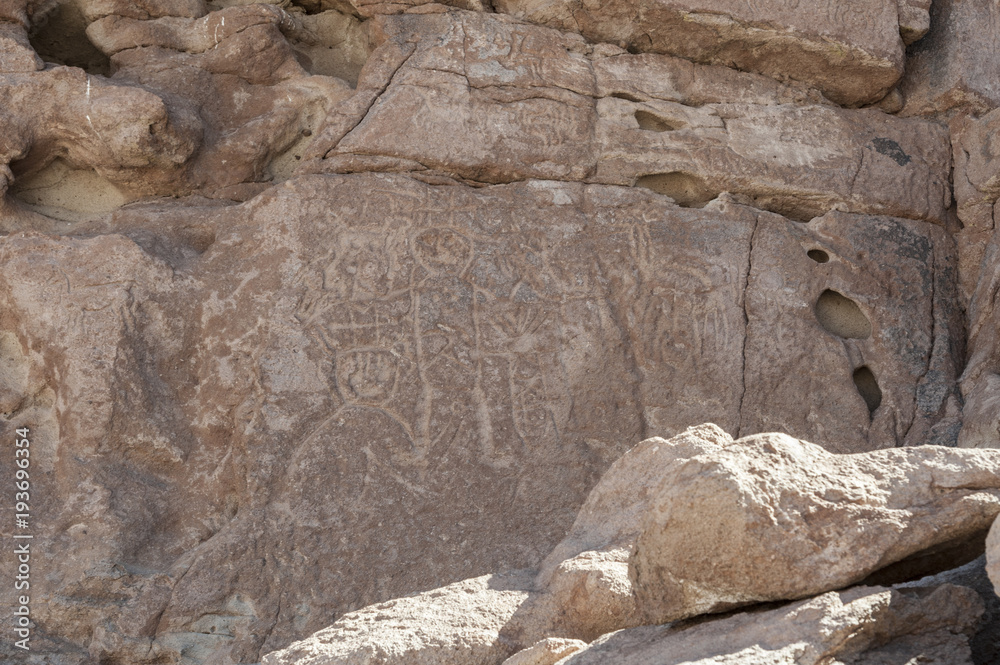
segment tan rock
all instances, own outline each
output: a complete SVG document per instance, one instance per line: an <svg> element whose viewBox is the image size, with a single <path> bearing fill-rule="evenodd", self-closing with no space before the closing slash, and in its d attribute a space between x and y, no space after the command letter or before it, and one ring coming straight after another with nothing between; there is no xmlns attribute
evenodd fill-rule
<svg viewBox="0 0 1000 665"><path fill-rule="evenodd" d="M673 58L603 54L570 35L485 14L451 13L383 17L376 26L382 44L371 57L381 63L366 70L355 96L333 110L302 172L426 171L489 184L539 178L645 187L674 198L682 205L700 207L723 191L747 195L760 206L804 221L834 209L943 222L949 205L947 140L941 127L923 121L898 119L873 109L851 112L815 101L807 90L716 67L697 67Z"/></svg>
<svg viewBox="0 0 1000 665"><path fill-rule="evenodd" d="M662 0L635 5L625 2L592 2L585 0L494 0L495 9L535 23L581 33L590 40L615 43L634 51L664 53L710 64L721 64L782 79L789 78L807 82L841 105L857 105L874 102L885 96L902 74L904 38L911 42L926 31L928 2L866 2L853 4L849 12L836 3L808 5L775 1L755 3Z"/></svg>
<svg viewBox="0 0 1000 665"><path fill-rule="evenodd" d="M1000 75L1000 46L994 37L1000 23L1000 8L990 0L936 0L931 7L931 29L928 35L911 47L907 57L906 72L900 86L905 98L905 105L900 115L906 116L940 114L961 111L982 114L1000 105L1000 86L996 83Z"/></svg>
<svg viewBox="0 0 1000 665"><path fill-rule="evenodd" d="M503 662L503 665L552 665L587 646L583 641L559 638L548 638L526 649L518 652Z"/></svg>
<svg viewBox="0 0 1000 665"><path fill-rule="evenodd" d="M894 439L913 446L928 443L954 445L958 416L951 408L958 396L954 388L942 389L939 376L959 376L963 345L963 316L955 283L956 252L949 234L940 228L916 222L885 218L864 218L833 211L805 225L791 225L776 216L760 215L754 234L751 255L752 268L747 286L746 306L748 321L741 432L781 431L820 442L832 452L851 452L861 449L856 442ZM765 404L783 395L810 395L831 410L839 403L840 418L817 418L806 409L770 409ZM958 353L941 353L945 349L955 349Z"/></svg>
<svg viewBox="0 0 1000 665"><path fill-rule="evenodd" d="M42 69L44 64L29 43L27 33L23 26L16 23L9 23L0 19L0 72L31 72Z"/></svg>
<svg viewBox="0 0 1000 665"><path fill-rule="evenodd" d="M925 550L960 544L982 534L1000 511L1000 452L925 446L868 452L862 455L836 456L812 444L779 434L749 436L727 446L704 443L701 455L681 454L665 470L630 560L630 573L639 604L649 623L660 623L757 602L801 598L856 583L878 570Z"/></svg>
<svg viewBox="0 0 1000 665"><path fill-rule="evenodd" d="M983 603L972 589L945 584L929 592L900 591L876 587L859 587L841 592L833 592L775 609L750 612L688 626L681 624L636 628L607 635L563 661L559 665L714 665L724 663L747 665L818 665L826 663L926 663L930 665L972 665L967 636L974 631Z"/></svg>
<svg viewBox="0 0 1000 665"><path fill-rule="evenodd" d="M306 639L264 657L260 665L360 665L373 662L421 665L491 665L502 662L513 648L501 638L500 630L530 595L525 589L530 583L530 576L509 574L486 576L460 582L432 591L394 600L347 614L331 626Z"/></svg>

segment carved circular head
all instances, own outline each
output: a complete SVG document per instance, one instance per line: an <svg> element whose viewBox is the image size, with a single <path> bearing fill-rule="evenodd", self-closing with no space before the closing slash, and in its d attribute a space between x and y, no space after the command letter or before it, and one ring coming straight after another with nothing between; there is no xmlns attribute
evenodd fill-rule
<svg viewBox="0 0 1000 665"><path fill-rule="evenodd" d="M456 274L461 273L471 260L472 252L472 244L469 239L449 229L443 228L436 228L423 231L416 235L413 244L413 252L418 261L429 271L433 273L445 273Z"/></svg>

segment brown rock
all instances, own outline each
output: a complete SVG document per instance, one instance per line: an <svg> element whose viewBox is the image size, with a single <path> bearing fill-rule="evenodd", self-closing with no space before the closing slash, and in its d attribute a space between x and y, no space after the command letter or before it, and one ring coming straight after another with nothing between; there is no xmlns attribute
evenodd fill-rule
<svg viewBox="0 0 1000 665"><path fill-rule="evenodd" d="M660 623L763 601L797 599L860 582L870 574L922 551L957 545L980 536L1000 511L1000 452L959 450L930 446L874 451L862 455L836 456L812 444L776 433L744 438L728 446L703 444L703 453L693 456L682 447L675 462L663 469L661 482L630 559L630 573L640 607L649 622Z"/></svg>
<svg viewBox="0 0 1000 665"><path fill-rule="evenodd" d="M2 373L11 423L48 422L37 443L51 450L52 473L38 480L50 502L39 508L38 547L76 553L67 563L55 563L39 592L48 629L86 650L92 625L103 626L94 653L126 658L151 644L163 655L195 648L213 663L253 662L358 607L492 570L535 566L562 536L597 477L634 442L650 434L673 435L707 412L735 433L744 417L744 358L745 289L777 268L750 262L753 231L765 214L776 242L805 253L812 228L721 198L700 210L677 207L666 198L640 189L539 181L481 188L429 185L400 174L296 177L239 207L200 199L128 206L110 217L72 227L91 239L11 235L2 239L3 331L12 335L0 353L18 372ZM593 635L631 610L624 549L610 536L585 540L551 561L560 572L542 597L588 599L564 613L538 605L535 624ZM827 404L804 403L797 391L778 393L753 408L812 413L823 423L869 415L856 386L847 384L848 395ZM125 627L114 588L86 586L97 570L111 579L114 565L126 566L135 604L158 608L155 627ZM899 444L895 432L862 428L829 445L857 451ZM886 294L880 306L929 312L926 290ZM880 362L915 351L934 359L929 335L901 337ZM873 234L871 242L891 247L897 223L844 216ZM850 378L853 362L845 349L837 371ZM908 259L873 255L871 261L895 261L904 275ZM60 297L59 318L38 316ZM947 391L954 381L943 374L930 383ZM545 636L523 631L525 648ZM167 577L153 588L142 571ZM866 303L861 281L851 296ZM817 321L804 335L825 335ZM933 226L899 222L910 230Z"/></svg>
<svg viewBox="0 0 1000 665"><path fill-rule="evenodd" d="M995 404L1000 397L996 378L1000 371L1000 338L998 332L997 284L1000 279L1000 240L997 236L996 211L1000 194L1000 111L994 111L977 120L962 116L952 122L953 145L955 165L955 191L958 215L964 225L958 236L960 282L962 293L968 300L968 354L966 366L961 378L961 390L966 401L964 422L959 441L965 447L999 447L1000 441Z"/></svg>
<svg viewBox="0 0 1000 665"><path fill-rule="evenodd" d="M906 72L900 86L905 98L904 116L940 114L959 111L981 114L1000 105L1000 45L994 37L1000 27L1000 8L991 0L935 0L930 9L932 27L929 34L911 47L908 53Z"/></svg>
<svg viewBox="0 0 1000 665"><path fill-rule="evenodd" d="M75 68L57 67L33 74L7 74L0 77L0 105L4 110L2 120L7 130L0 139L0 164L5 168L13 163L13 173L6 178L0 177L0 191L6 191L12 177L28 179L59 160L73 167L89 169L124 190L140 194L168 191L176 186L183 164L195 150L200 140L201 126L196 118L170 113L162 99L141 88L117 84ZM10 111L23 108L33 109L30 116Z"/></svg>
<svg viewBox="0 0 1000 665"><path fill-rule="evenodd" d="M889 91L902 74L904 38L911 42L926 31L928 2L868 2L852 4L850 12L836 2L819 5L773 1L756 3L660 0L636 5L625 2L591 2L583 0L494 0L495 9L529 21L569 31L579 32L590 40L615 43L634 51L672 54L699 62L725 65L782 79L791 78L809 83L841 105L859 105L877 101Z"/></svg>
<svg viewBox="0 0 1000 665"><path fill-rule="evenodd" d="M747 195L757 205L804 221L832 209L899 216L942 223L949 205L947 140L940 126L917 120L901 120L875 110L849 112L826 104L788 104L791 100L814 101L807 90L716 67L697 67L670 57L603 55L570 35L485 14L455 13L385 17L377 24L382 44L371 56L381 64L367 69L354 96L333 110L310 153L316 159L303 170L332 173L374 170L432 172L478 182L503 183L532 177L645 187L670 196L685 206L700 207L723 191Z"/></svg>
<svg viewBox="0 0 1000 665"><path fill-rule="evenodd" d="M930 592L897 591L878 587L859 587L841 592L833 592L775 609L739 614L690 626L679 624L638 628L617 632L604 637L560 663L564 665L714 665L720 663L739 663L743 665L815 665L838 662L885 664L918 662L930 665L972 665L967 635L973 632L983 604L972 589L945 584Z"/></svg>

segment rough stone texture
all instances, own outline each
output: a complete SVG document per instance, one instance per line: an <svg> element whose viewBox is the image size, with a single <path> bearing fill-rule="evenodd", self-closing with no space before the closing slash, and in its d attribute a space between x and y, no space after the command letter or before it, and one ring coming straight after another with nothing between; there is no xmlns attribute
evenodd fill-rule
<svg viewBox="0 0 1000 665"><path fill-rule="evenodd" d="M359 93L332 110L325 129L310 149L312 171L334 173L375 170L444 173L472 181L493 183L538 178L643 186L673 197L682 205L700 207L724 190L750 196L758 205L805 221L832 208L942 222L949 204L947 139L941 127L918 119L902 120L876 110L848 111L827 105L785 103L809 93L746 74L719 74L722 68L698 67L667 57L600 54L568 34L477 13L389 16L377 23L381 45L371 56L380 64L367 70L358 83ZM623 81L645 92L636 101L621 98ZM735 99L724 90L740 86L750 89ZM706 95L718 78L721 90Z"/></svg>
<svg viewBox="0 0 1000 665"><path fill-rule="evenodd" d="M759 602L802 598L862 581L870 574L911 556L981 537L1000 510L1000 451L975 451L929 446L873 451L862 455L836 456L817 446L776 433L747 437L729 445L701 442L702 451L693 456L688 439L678 445L673 463L665 453L662 475L628 564L640 608L650 623L660 623ZM673 448L665 440L659 446Z"/></svg>
<svg viewBox="0 0 1000 665"><path fill-rule="evenodd" d="M413 665L492 665L501 661L512 652L513 646L501 637L500 631L530 594L524 590L530 583L530 576L506 575L490 575L461 582L432 591L375 605L343 616L336 623L304 640L264 657L260 665L361 665L365 663L405 663Z"/></svg>
<svg viewBox="0 0 1000 665"><path fill-rule="evenodd" d="M968 639L982 610L982 603L973 590L944 584L927 594L893 590L877 587L859 587L843 592L832 592L777 609L740 614L687 627L683 624L636 628L613 633L559 663L564 665L718 665L736 663L743 665L821 665L827 663L865 663L873 665L903 665L916 662L929 665L972 665Z"/></svg>
<svg viewBox="0 0 1000 665"><path fill-rule="evenodd" d="M921 589L949 584L967 587L974 590L980 597L984 606L984 612L975 630L975 634L970 637L969 644L972 654L972 662L976 665L992 665L1000 660L1000 600L986 571L986 554L970 562L957 568L915 581L897 585L896 588L906 593L908 588Z"/></svg>
<svg viewBox="0 0 1000 665"><path fill-rule="evenodd" d="M927 30L929 2L902 2L902 13L896 3L868 0L847 6L840 3L792 3L773 0L752 3L699 0L660 0L636 4L623 1L597 2L586 0L493 0L496 9L530 21L580 33L592 40L618 44L631 50L671 54L697 61L725 65L782 79L791 78L809 83L840 104L857 105L879 101L903 74L904 44L901 32L912 42Z"/></svg>
<svg viewBox="0 0 1000 665"><path fill-rule="evenodd" d="M520 651L503 662L503 665L552 665L587 646L584 641L559 638L548 638L527 649Z"/></svg>
<svg viewBox="0 0 1000 665"><path fill-rule="evenodd" d="M937 114L960 111L970 112L978 115L1000 106L1000 45L996 38L1000 28L1000 7L992 0L935 0L930 7L931 29L928 35L910 47L906 64L906 73L900 86L906 102L900 114L904 116Z"/></svg>
<svg viewBox="0 0 1000 665"><path fill-rule="evenodd" d="M957 118L952 124L957 212L964 226L957 236L961 292L968 300L968 361L961 378L961 389L965 399L964 422L958 444L967 447L996 447L1000 446L1000 359L1000 309L997 305L1000 291L1000 240L997 236L996 210L1000 196L1000 111L994 111L977 120L967 117Z"/></svg>
<svg viewBox="0 0 1000 665"><path fill-rule="evenodd" d="M566 593L568 573L554 563L578 561L583 547L593 560L616 545L639 556L648 544L651 520L658 527L663 495L675 488L688 500L675 502L673 527L683 520L705 522L708 531L721 531L727 526L708 517L722 505L736 504L728 494L705 500L718 487L705 475L690 472L710 460L721 467L724 455L751 456L761 446L812 446L780 435L759 435L735 441L713 424L695 427L670 440L651 439L630 450L610 468L586 500L568 537L549 555L532 587L529 574L480 578L349 614L328 629L263 659L264 665L332 665L336 663L499 663L504 649L516 653L503 664L736 662L745 663L904 663L917 656L933 663L970 663L970 636L978 659L989 655L993 616L981 623L983 570L974 564L890 589L862 587L822 595L778 609L759 608L736 616L638 628L626 607L605 614L600 625L580 619L597 617L592 589ZM883 488L864 487L865 472L840 469L828 474L806 461L808 454L761 460L780 471L761 474L763 484L781 474L787 485L808 476L827 480L823 501L840 500L840 508L805 509L807 528L796 522L795 501L772 481L771 493L781 493L786 511L772 517L796 535L786 538L793 553L778 562L763 555L759 542L776 542L775 533L758 532L756 540L730 530L735 542L731 547L706 537L695 556L704 567L722 569L708 584L728 579L733 587L787 589L788 577L773 574L782 565L799 583L812 570L812 594L849 583L824 575L825 569L857 565L846 552L863 558L874 543L902 542L904 549L921 549L926 564L936 546L964 538L961 532L939 533L928 495L961 494L956 510L943 509L942 522L989 524L1000 507L1000 490L972 491L999 481L985 469L998 465L997 453L911 447L908 454L883 459L889 451L834 457L846 465L873 464ZM872 505L894 488L919 506L912 521L897 504L895 517L904 530L887 539L872 516ZM690 578L679 588L661 579L657 591L685 602L708 586ZM806 554L800 568L789 567L788 559L803 552L794 539L825 547L820 556ZM699 547L683 524L669 532L680 548ZM858 565L862 575L877 568L883 575L893 569L890 553L873 566ZM764 510L775 507L766 495L744 495L745 503ZM649 577L641 578L637 599L649 610ZM906 545L908 525L925 541L917 547ZM912 471L919 466L937 485L917 488L924 480ZM566 636L575 630L579 636L592 629L592 645ZM875 526L852 538L836 537L856 531L858 522ZM689 562L674 561L671 570L681 576ZM675 483L677 474L691 476L689 484ZM936 567L954 558L937 556ZM992 610L998 599L989 597L986 604ZM747 518L750 526L766 521Z"/></svg>
<svg viewBox="0 0 1000 665"><path fill-rule="evenodd" d="M11 235L3 240L5 320L18 348L38 353L19 363L55 392L53 452L72 440L73 454L55 454L39 543L57 550L73 543L79 567L62 567L41 594L49 633L87 644L89 625L103 626L98 652L113 658L119 642L165 650L195 649L213 662L246 662L329 623L328 619L361 605L458 577L535 564L559 538L596 477L634 441L648 434L672 435L706 412L735 432L744 418L742 368L755 366L742 341L752 236L763 214L804 254L806 226L721 199L702 210L683 209L648 191L543 181L482 189L431 186L398 174L300 177L237 208L210 202L124 208L112 218L76 227L91 239ZM847 401L803 405L798 392L776 393L761 410L811 410L822 423L859 421L828 443L839 450L864 450L901 444L900 432L871 429L863 397L849 384ZM72 590L99 571L159 620L155 624L122 623L118 601L81 607L88 592ZM619 598L622 560L606 574L583 560L566 565ZM884 362L917 348L930 360L933 350L928 335L898 338ZM931 295L902 291L880 303L887 310L911 308ZM881 407L910 420L918 382L913 378L907 395ZM35 316L60 293L67 294L58 320ZM855 226L879 229L921 225L857 217ZM29 405L32 393L12 385L10 403ZM208 635L199 617L207 613L227 627ZM854 365L844 350L835 371L848 380ZM110 278L97 255L128 277ZM88 503L73 499L83 486L96 493ZM355 542L347 534L376 533L379 539ZM751 285L772 269L758 262ZM125 497L144 496L141 510ZM827 335L815 321L809 335ZM943 393L954 380L939 376ZM808 281L814 294L827 283Z"/></svg>
<svg viewBox="0 0 1000 665"><path fill-rule="evenodd" d="M889 115L902 101L896 92L869 109L842 108L836 85L860 104L887 82L853 68L877 32L886 51L864 65L897 76L896 52L926 28L926 0L880 5L886 23L862 7L823 18L801 6L764 25L778 5L738 7L758 17L726 29L732 46L763 35L786 52L783 66L771 46L757 50L762 74L737 71L721 43L716 66L621 47L490 12L503 3L317 0L256 4L194 0L0 1L0 439L26 424L33 434L32 541L44 554L32 579L33 656L52 665L250 664L366 605L499 570L534 567L565 537L506 622L497 649L487 646L501 620L485 617L475 639L497 660L549 638L586 640L641 621L627 567L641 529L629 518L610 528L572 518L600 475L635 442L712 419L722 427L691 436L722 440L774 428L843 453L954 440L963 416L955 376L965 364L963 445L992 446L998 437L993 211L997 197L992 116L952 124L959 225L952 214L947 131L935 121ZM618 480L607 485L593 513L649 502ZM793 53L818 35L831 38L818 60ZM967 358L962 312L967 298L972 344ZM14 559L0 555L0 579L10 579ZM0 460L0 486L10 487L12 468ZM608 21L600 28L631 31L634 21ZM0 623L10 625L10 603L1 601ZM21 655L1 640L3 658ZM534 657L557 653L545 642Z"/></svg>

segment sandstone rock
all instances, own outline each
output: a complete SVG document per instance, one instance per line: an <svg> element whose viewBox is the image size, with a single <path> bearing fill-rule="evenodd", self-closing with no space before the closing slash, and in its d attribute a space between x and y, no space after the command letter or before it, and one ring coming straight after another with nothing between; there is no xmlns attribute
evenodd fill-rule
<svg viewBox="0 0 1000 665"><path fill-rule="evenodd" d="M668 441L656 437L642 442L623 455L603 475L581 508L569 533L544 560L536 580L536 587L546 592L536 603L533 620L543 634L567 636L591 641L605 633L643 624L643 615L636 603L627 564L655 495L651 490L658 486L663 467L678 456L695 455L706 447L730 445L734 439L715 425L692 427Z"/></svg>
<svg viewBox="0 0 1000 665"><path fill-rule="evenodd" d="M39 479L50 502L39 508L39 547L77 553L38 590L49 631L88 649L91 625L103 627L94 653L126 658L148 645L164 656L194 650L210 663L253 662L361 606L492 570L535 566L562 537L596 478L635 441L652 434L672 435L706 412L736 433L744 416L743 380L746 287L775 269L750 260L755 226L787 230L769 236L802 254L813 248L810 226L776 218L723 197L697 211L642 189L539 181L481 188L429 185L402 174L296 177L240 206L202 199L126 206L111 216L72 226L79 238L10 235L0 240L6 269L0 277L10 361L21 373L3 374L10 427L37 417L43 403L50 428L39 434L39 445L69 452L51 456L53 474ZM625 579L626 548L614 546L615 530L607 538L585 539L552 562L559 578L541 590L535 625L592 636L610 620L628 625L631 589ZM753 408L782 412L812 410L818 423L862 419L831 447L857 451L899 444L895 431L871 429L864 399L852 383L847 397L829 404L804 404L798 391L781 392ZM126 627L111 583L95 592L83 582L98 571L109 579L116 565L126 568L130 602L154 608L158 623ZM916 351L937 363L928 335L901 337L865 361L890 365ZM843 216L891 249L899 223L913 231L933 225ZM927 290L884 294L880 307L930 312ZM63 299L59 318L38 316L62 293L92 298L116 292L114 302ZM880 407L909 420L903 385L883 388L895 400ZM563 614L544 602L578 593L582 601ZM845 349L835 371L849 380L855 365ZM109 279L97 253L131 276ZM905 275L910 258L872 254L872 262L896 261ZM935 374L934 385L947 392L955 379ZM934 318L921 314L911 325L928 331ZM546 636L523 631L525 649ZM817 319L805 335L825 335ZM851 296L867 303L862 281ZM807 281L813 294L825 283Z"/></svg>
<svg viewBox="0 0 1000 665"><path fill-rule="evenodd" d="M728 446L702 444L704 452L694 457L684 450L664 471L651 510L647 512L629 564L637 600L649 623L660 623L757 602L801 598L859 582L873 572L918 553L959 544L982 535L1000 511L1000 452L959 450L931 446L875 451L860 455L836 456L817 446L775 433L748 437Z"/></svg>
<svg viewBox="0 0 1000 665"><path fill-rule="evenodd" d="M972 447L999 447L1000 443L995 405L1000 396L995 376L1000 373L1000 338L997 333L997 296L1000 279L1000 240L997 236L996 209L1000 195L1000 112L994 111L977 120L966 117L957 118L952 124L957 212L963 224L958 236L960 282L962 293L968 300L968 360L961 379L962 392L966 402L966 414L960 438L961 445Z"/></svg>
<svg viewBox="0 0 1000 665"><path fill-rule="evenodd" d="M591 2L584 0L494 0L495 9L533 22L577 32L594 41L611 42L636 51L672 54L700 62L725 65L782 79L790 78L807 82L841 105L858 105L877 101L890 90L903 72L903 33L908 43L918 38L927 30L929 2L866 2L853 4L849 12L836 3L806 5L773 1L749 4L698 0L648 2L637 6L626 2Z"/></svg>
<svg viewBox="0 0 1000 665"><path fill-rule="evenodd" d="M9 175L0 179L0 191L5 191L13 177L28 179L58 159L76 168L87 168L123 189L143 193L170 191L176 185L182 165L195 150L200 140L201 128L196 118L170 113L162 99L141 88L116 84L74 68L58 67L34 74L7 74L0 76L0 98L4 110L0 119L5 128L0 144L0 163ZM31 117L10 112L19 108L32 108Z"/></svg>
<svg viewBox="0 0 1000 665"><path fill-rule="evenodd" d="M568 656L587 647L586 643L582 641L558 638L548 638L527 649L520 651L503 662L503 665L554 665Z"/></svg>
<svg viewBox="0 0 1000 665"><path fill-rule="evenodd" d="M490 575L461 582L436 590L390 601L345 615L334 624L307 639L264 657L260 665L341 665L373 663L409 663L415 665L492 665L505 659L512 649L500 636L500 630L530 595L524 590L530 583L530 576Z"/></svg>
<svg viewBox="0 0 1000 665"><path fill-rule="evenodd" d="M1000 105L1000 46L994 37L1000 27L1000 10L992 0L936 0L930 8L932 29L926 37L912 46L908 54L906 72L900 86L905 98L904 116L938 114L960 111L982 114Z"/></svg>
<svg viewBox="0 0 1000 665"><path fill-rule="evenodd" d="M532 177L645 187L670 196L685 206L700 207L724 190L750 196L758 206L806 221L833 208L941 222L949 205L947 140L940 126L917 120L901 120L875 110L849 112L826 104L787 104L792 98L812 99L803 89L764 82L762 77L695 66L667 57L602 56L569 35L484 14L452 13L384 17L377 25L382 44L371 56L380 63L364 72L356 95L332 111L322 134L312 146L306 171L336 173L374 170L440 173L476 182L503 183ZM739 88L746 90L726 100L725 91ZM720 90L710 94L717 78Z"/></svg>
<svg viewBox="0 0 1000 665"><path fill-rule="evenodd" d="M995 592L993 585L986 572L986 555L983 555L963 566L915 581L897 585L893 587L904 593L909 593L911 589L919 591L947 584L966 587L976 591L983 603L985 608L974 635L970 636L969 644L972 654L972 662L978 665L984 665L995 662L1000 658L1000 599Z"/></svg>
<svg viewBox="0 0 1000 665"><path fill-rule="evenodd" d="M713 665L721 663L739 663L743 665L819 665L823 663L922 663L941 665L972 665L967 635L973 632L983 604L973 590L945 584L928 593L860 586L843 592L832 592L777 609L746 613L687 626L680 624L636 628L610 634L562 661L560 665Z"/></svg>
<svg viewBox="0 0 1000 665"><path fill-rule="evenodd" d="M15 23L8 23L0 19L0 72L31 72L42 69L44 64L30 45L25 28Z"/></svg>

